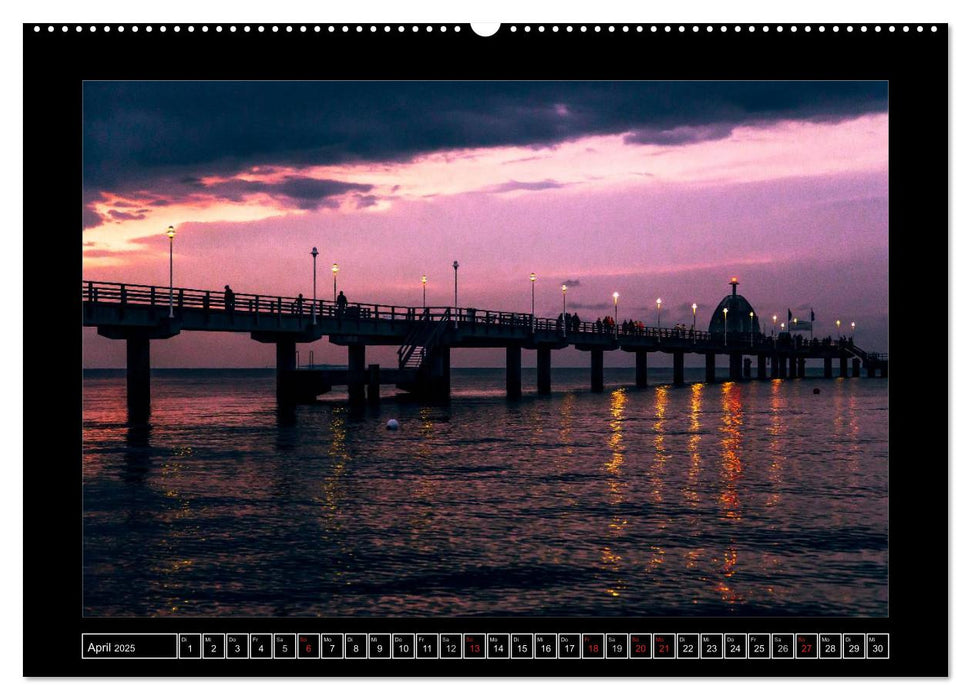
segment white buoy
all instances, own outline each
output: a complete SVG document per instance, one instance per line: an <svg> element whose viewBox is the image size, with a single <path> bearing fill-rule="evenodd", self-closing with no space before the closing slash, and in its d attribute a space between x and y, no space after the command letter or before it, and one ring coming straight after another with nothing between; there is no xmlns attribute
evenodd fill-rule
<svg viewBox="0 0 971 700"><path fill-rule="evenodd" d="M397 420L392 418L387 422L386 427L389 430L396 430L399 428L399 424Z"/></svg>

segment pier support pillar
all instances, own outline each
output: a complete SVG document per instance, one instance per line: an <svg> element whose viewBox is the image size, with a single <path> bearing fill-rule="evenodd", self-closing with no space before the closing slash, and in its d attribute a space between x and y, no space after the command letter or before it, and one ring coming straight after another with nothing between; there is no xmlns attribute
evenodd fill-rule
<svg viewBox="0 0 971 700"><path fill-rule="evenodd" d="M377 405L380 403L380 368L378 364L372 364L367 366L367 400L370 405Z"/></svg>
<svg viewBox="0 0 971 700"><path fill-rule="evenodd" d="M852 363L852 377L860 377L860 369L861 363L859 358L853 358Z"/></svg>
<svg viewBox="0 0 971 700"><path fill-rule="evenodd" d="M366 378L365 365L365 344L356 343L348 345L348 391L349 399L352 404L362 404L365 400L365 382Z"/></svg>
<svg viewBox="0 0 971 700"><path fill-rule="evenodd" d="M745 379L750 379L752 374L751 369L752 362L751 358L745 357L743 363L743 375Z"/></svg>
<svg viewBox="0 0 971 700"><path fill-rule="evenodd" d="M800 378L805 378L805 374L806 358L800 357L797 362L798 376Z"/></svg>
<svg viewBox="0 0 971 700"><path fill-rule="evenodd" d="M591 352L591 392L603 392L604 388L603 353L603 349L593 349Z"/></svg>
<svg viewBox="0 0 971 700"><path fill-rule="evenodd" d="M429 360L430 374L427 380L429 383L426 393L437 400L447 400L450 395L450 347L438 347L431 351Z"/></svg>
<svg viewBox="0 0 971 700"><path fill-rule="evenodd" d="M647 352L644 350L635 350L635 383L638 388L646 388L648 384L647 377Z"/></svg>
<svg viewBox="0 0 971 700"><path fill-rule="evenodd" d="M151 393L150 386L150 340L146 337L136 337L126 338L127 394L128 421L132 423L138 423L146 421L150 414Z"/></svg>
<svg viewBox="0 0 971 700"><path fill-rule="evenodd" d="M831 378L833 375L833 365L831 357L824 357L824 378Z"/></svg>
<svg viewBox="0 0 971 700"><path fill-rule="evenodd" d="M841 356L839 359L839 376L843 378L848 378L848 358L845 356Z"/></svg>
<svg viewBox="0 0 971 700"><path fill-rule="evenodd" d="M518 346L506 346L506 386L507 398L519 398L522 394L521 348Z"/></svg>
<svg viewBox="0 0 971 700"><path fill-rule="evenodd" d="M742 357L740 353L736 352L729 353L729 373L730 381L739 381L742 377Z"/></svg>
<svg viewBox="0 0 971 700"><path fill-rule="evenodd" d="M674 359L673 367L674 373L674 385L679 386L684 384L684 351L676 351L673 353Z"/></svg>
<svg viewBox="0 0 971 700"><path fill-rule="evenodd" d="M771 378L773 379L780 378L780 359L778 354L772 354L770 360Z"/></svg>
<svg viewBox="0 0 971 700"><path fill-rule="evenodd" d="M292 399L289 395L288 388L289 382L293 380L288 374L296 369L296 341L288 339L276 340L276 374L277 396L278 402L286 403L290 403Z"/></svg>
<svg viewBox="0 0 971 700"><path fill-rule="evenodd" d="M551 348L548 346L539 346L537 349L537 390L540 395L547 395L551 393Z"/></svg>
<svg viewBox="0 0 971 700"><path fill-rule="evenodd" d="M794 354L789 357L789 365L788 376L791 378L795 378L798 376L797 367L797 358Z"/></svg>
<svg viewBox="0 0 971 700"><path fill-rule="evenodd" d="M762 380L766 379L766 354L758 354L757 357L757 379Z"/></svg>
<svg viewBox="0 0 971 700"><path fill-rule="evenodd" d="M715 353L709 352L705 354L705 380L707 383L711 383L715 381Z"/></svg>

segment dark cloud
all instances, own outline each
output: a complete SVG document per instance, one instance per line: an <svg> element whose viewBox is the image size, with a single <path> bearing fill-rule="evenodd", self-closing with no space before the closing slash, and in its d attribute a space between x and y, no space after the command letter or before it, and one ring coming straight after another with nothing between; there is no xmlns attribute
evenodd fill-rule
<svg viewBox="0 0 971 700"><path fill-rule="evenodd" d="M373 188L371 185L302 177L287 177L280 181L270 183L238 179L233 179L207 186L203 185L196 189L219 198L234 201L241 201L245 195L256 193L264 193L305 210L314 210L322 207L333 208L340 204L335 198L350 192L368 192Z"/></svg>
<svg viewBox="0 0 971 700"><path fill-rule="evenodd" d="M501 193L519 190L527 190L531 191L560 188L564 186L563 184L551 179L541 181L523 182L512 180L506 182L487 189L486 191L493 193Z"/></svg>
<svg viewBox="0 0 971 700"><path fill-rule="evenodd" d="M378 203L378 198L373 195L356 195L356 205L358 209L362 209L374 206Z"/></svg>
<svg viewBox="0 0 971 700"><path fill-rule="evenodd" d="M565 286L568 288L574 288L580 286L580 280L572 280L568 279L561 283L561 287Z"/></svg>
<svg viewBox="0 0 971 700"><path fill-rule="evenodd" d="M104 223L105 219L91 206L85 206L82 210L82 229L94 228Z"/></svg>
<svg viewBox="0 0 971 700"><path fill-rule="evenodd" d="M691 126L679 126L665 129L651 128L638 129L625 136L625 142L658 145L679 145L714 140L718 140L729 137L736 126L731 124L712 124L714 125Z"/></svg>
<svg viewBox="0 0 971 700"><path fill-rule="evenodd" d="M888 109L887 83L881 81L713 82L180 82L85 81L84 86L83 150L85 190L131 191L137 183L160 177L181 178L184 184L197 183L199 174L230 174L267 165L299 165L408 160L422 154L444 149L507 146L543 147L589 135L630 132L629 140L646 143L675 144L724 137L737 125L785 119L838 120ZM309 204L315 197L293 197Z"/></svg>
<svg viewBox="0 0 971 700"><path fill-rule="evenodd" d="M118 211L120 210L113 209L108 211L109 218L117 222L128 220L140 220L145 218L146 214L145 213Z"/></svg>

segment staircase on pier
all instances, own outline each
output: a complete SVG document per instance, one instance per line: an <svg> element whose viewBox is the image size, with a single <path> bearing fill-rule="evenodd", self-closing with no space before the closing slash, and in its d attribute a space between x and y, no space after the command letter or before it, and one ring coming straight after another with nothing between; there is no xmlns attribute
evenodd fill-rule
<svg viewBox="0 0 971 700"><path fill-rule="evenodd" d="M434 319L427 308L419 319L419 323L411 330L398 350L399 369L407 369L418 370L423 368L427 363L431 355L431 351L435 348L450 322L450 310L446 310L442 316Z"/></svg>

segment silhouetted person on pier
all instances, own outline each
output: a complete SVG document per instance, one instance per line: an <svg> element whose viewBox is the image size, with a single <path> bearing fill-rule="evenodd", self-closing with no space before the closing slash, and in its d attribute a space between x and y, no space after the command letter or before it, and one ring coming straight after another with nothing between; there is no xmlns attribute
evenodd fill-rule
<svg viewBox="0 0 971 700"><path fill-rule="evenodd" d="M347 299L342 290L341 290L337 298L337 308L339 317L343 316L347 306Z"/></svg>
<svg viewBox="0 0 971 700"><path fill-rule="evenodd" d="M580 320L577 314L575 312L572 316L572 326L574 332L579 332L580 326Z"/></svg>
<svg viewBox="0 0 971 700"><path fill-rule="evenodd" d="M232 312L235 307L235 294L227 283L224 288L224 306L226 310Z"/></svg>
<svg viewBox="0 0 971 700"><path fill-rule="evenodd" d="M303 312L303 304L304 300L302 294L298 294L296 301L296 313L301 316Z"/></svg>

